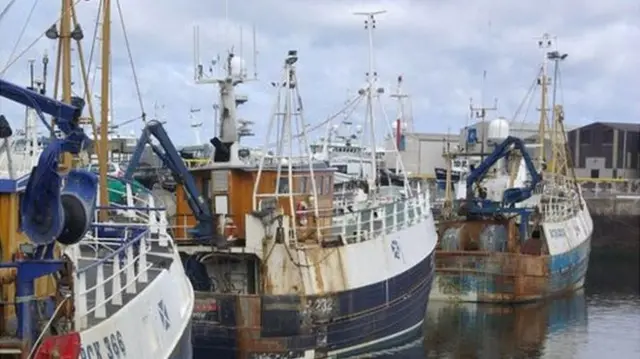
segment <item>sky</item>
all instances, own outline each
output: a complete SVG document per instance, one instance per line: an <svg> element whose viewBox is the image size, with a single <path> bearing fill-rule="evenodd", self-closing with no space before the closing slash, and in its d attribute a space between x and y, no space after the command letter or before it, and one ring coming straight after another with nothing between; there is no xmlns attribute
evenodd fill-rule
<svg viewBox="0 0 640 359"><path fill-rule="evenodd" d="M200 30L200 58L203 63L224 55L231 45L243 57L249 73L253 73L252 27L256 28L257 80L239 86L237 92L248 96L250 100L239 109L239 117L254 122L255 137L248 139L248 143L262 144L277 94L270 83L281 78L284 58L288 50L298 50L298 76L306 123L318 123L340 110L343 105L365 82L365 73L368 69L368 40L363 18L352 12L387 10L377 17L374 43L376 69L387 95L395 91L398 74L404 77L404 91L411 96L414 130L420 132L456 133L468 123L470 97L476 106L492 107L496 98L498 110L488 115L511 119L526 95L544 55L536 40L545 33L551 34L559 51L569 55L561 66L558 98L564 103L566 123L584 125L595 121L640 122L640 5L637 0L566 0L562 1L462 0L396 0L390 1L312 0L262 0L222 1L121 0L122 13L147 118L161 117L175 144L192 145L197 140L189 117L191 108L200 108L196 118L204 123L200 137L205 140L213 136L213 105L218 98L216 85L198 85L194 83L193 28L197 25ZM28 59L39 59L46 51L54 63L56 50L54 41L43 38L30 46L59 16L59 6L55 1L22 0L16 2L0 22L0 72L13 63L3 74L3 78L19 84L28 84ZM141 113L116 1L112 0L113 122L117 124L138 117ZM77 7L84 34L84 53L88 58L96 20L97 0L80 0ZM23 111L2 98L0 109L17 126L23 119ZM396 104L392 98L382 96L388 119L395 116ZM143 123L137 120L121 128L124 133L139 133ZM79 72L77 65L74 71L77 92L82 90ZM525 118L533 122L537 115L533 105ZM316 131L311 137L321 136L323 131ZM0 9L10 1L1 0ZM385 117L378 112L378 121ZM357 113L365 114L362 106Z"/></svg>

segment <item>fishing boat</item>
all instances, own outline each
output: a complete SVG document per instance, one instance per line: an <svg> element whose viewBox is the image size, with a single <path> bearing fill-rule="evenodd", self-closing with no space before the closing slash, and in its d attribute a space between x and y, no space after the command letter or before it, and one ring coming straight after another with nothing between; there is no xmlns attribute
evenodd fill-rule
<svg viewBox="0 0 640 359"><path fill-rule="evenodd" d="M460 201L451 201L451 186L447 186L448 205L444 207L438 226L440 237L436 261L436 276L431 299L472 302L525 302L571 292L583 286L588 266L593 222L574 173L566 143L563 106L556 102L558 63L567 56L548 49L552 42L548 35L540 41L545 53L545 59L540 69L538 83L541 88L541 113L536 146L532 146L536 156L531 155L523 139L510 135L509 122L499 118L488 124L488 141L493 150L476 168L469 172L465 180L465 198ZM547 104L547 88L551 79L553 83L553 104L550 112ZM555 63L553 80L546 75L549 59ZM463 153L454 153L449 158L463 156Z"/></svg>
<svg viewBox="0 0 640 359"><path fill-rule="evenodd" d="M309 148L296 68L298 51L289 51L283 63L282 79L273 85L278 93L258 167L242 160L247 154L239 150L235 121L234 77L219 80L221 104L221 133L211 141L215 148L214 161L208 166L192 169L185 183L195 182L176 191L178 213L185 213L186 225L175 229L183 259L196 293L196 302L193 320L193 343L195 358L261 358L274 357L295 358L355 356L420 337L433 273L433 255L437 236L426 192L415 191L386 202L380 198L375 179L375 168L365 177L368 187L365 200L339 218L333 211L333 187L334 169L314 159ZM371 70L366 87L361 91L368 92L369 109L379 93ZM213 239L196 236L212 225L215 230ZM374 14L367 14L367 24L374 22ZM194 193L192 186L203 191Z"/></svg>
<svg viewBox="0 0 640 359"><path fill-rule="evenodd" d="M5 299L0 306L0 356L4 358L37 359L70 358L191 358L191 317L194 301L193 289L183 268L177 249L168 233L164 210L148 191L134 192L130 183L126 183L125 204L110 203L104 173L100 176L73 165L93 144L82 128L83 112L88 101L71 95L71 66L60 66L61 75L62 101L47 97L40 91L22 87L0 79L0 97L28 107L49 133L59 132L61 136L52 136L39 154L34 167L27 172L17 171L13 164L13 129L4 115L0 116L0 197L0 221L2 294ZM75 10L71 1L64 1L59 29L55 24L47 32L47 36L59 40L62 63L70 64L72 39L80 53L82 33L74 16ZM101 136L101 141L96 144L102 159L106 158L106 136ZM104 24L109 24L108 0L103 3ZM108 112L108 101L102 104L102 115ZM45 119L45 115L55 117L54 125ZM108 61L102 63L103 68L109 69Z"/></svg>

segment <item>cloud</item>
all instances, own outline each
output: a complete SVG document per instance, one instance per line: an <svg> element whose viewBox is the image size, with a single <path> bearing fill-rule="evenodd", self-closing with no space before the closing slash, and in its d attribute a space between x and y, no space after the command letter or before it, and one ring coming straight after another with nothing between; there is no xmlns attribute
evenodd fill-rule
<svg viewBox="0 0 640 359"><path fill-rule="evenodd" d="M245 61L251 66L251 34L254 23L256 29L259 81L244 84L238 91L249 96L250 101L239 110L240 116L256 122L256 133L264 133L276 95L269 83L278 79L286 51L297 48L300 58L298 69L307 122L315 123L323 120L343 104L349 90L353 93L364 83L367 66L367 35L363 28L363 19L352 15L354 11L388 10L377 18L375 53L377 71L388 94L395 89L395 78L404 74L405 88L411 95L416 130L426 132L455 131L465 125L471 96L477 104L482 96L488 106L498 97L499 113L508 117L513 115L535 77L537 67L543 57L534 40L546 31L556 36L559 50L570 54L562 67L562 97L569 124L585 124L593 120L632 122L640 121L640 70L640 55L634 45L640 43L640 3L633 0L510 1L506 0L479 1L396 0L392 1L302 0L249 0L229 3L227 17L223 1L195 1L140 0L133 2L121 2L146 112L151 118L154 114L154 103L163 104L168 129L177 144L190 144L195 137L189 128L189 108L198 107L208 135L213 133L212 106L217 100L217 89L212 85L195 85L193 79L193 26L199 25L202 60L213 59L233 43L238 50L241 28ZM114 0L113 21L113 53L114 115L115 123L139 116L140 110ZM55 20L56 3L40 1L20 48L24 48ZM97 1L79 2L78 9L85 34L85 50L90 47ZM0 24L0 32L22 27L31 3L19 3ZM23 84L28 78L26 58L14 64L5 77ZM0 45L0 66L7 59L17 35ZM34 58L46 48L55 55L51 41L43 40L26 56ZM393 116L395 105L386 99L388 115ZM531 109L527 118L532 121L537 114ZM259 145L264 139L256 137L250 141ZM488 75L483 86L483 71Z"/></svg>

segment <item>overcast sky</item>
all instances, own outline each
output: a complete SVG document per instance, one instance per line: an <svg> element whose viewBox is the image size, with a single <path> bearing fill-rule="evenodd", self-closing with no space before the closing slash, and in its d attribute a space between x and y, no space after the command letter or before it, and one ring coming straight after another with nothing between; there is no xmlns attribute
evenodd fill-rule
<svg viewBox="0 0 640 359"><path fill-rule="evenodd" d="M251 24L257 28L258 80L242 86L238 91L249 96L249 102L240 109L240 116L256 122L256 133L264 130L275 100L275 92L268 83L279 78L286 50L297 49L300 57L298 70L307 123L319 122L338 109L348 96L362 86L367 68L367 37L362 18L351 14L355 11L388 10L378 17L375 44L377 70L388 93L394 91L397 75L404 74L405 89L412 97L415 128L421 132L456 132L466 124L470 96L479 106L484 70L487 74L484 89L485 105L492 105L494 97L498 99L498 114L510 118L526 94L543 56L535 39L546 32L558 37L558 49L569 54L562 68L562 93L567 123L584 124L595 121L640 122L640 3L636 0L573 0L553 1L473 0L360 1L338 0L254 0L230 1L227 21L224 1L121 0L126 25L146 112L152 118L156 102L175 142L190 145L195 139L188 116L190 107L203 109L198 115L205 122L203 138L209 138L213 132L212 105L218 98L214 85L195 85L193 79L193 25L200 25L202 61L222 55L231 43L239 50L239 29L243 28L245 62L252 73ZM140 112L115 0L113 0L113 51L114 122L118 123L139 116ZM1 21L0 70L8 60L34 0L19 0ZM39 0L15 53L20 53L57 19L59 12L56 2ZM48 51L53 63L55 51L54 43L44 37L9 68L3 77L26 85L28 60ZM85 34L85 53L90 48L98 0L83 1L78 6ZM5 100L0 100L0 108L17 124L23 115ZM138 132L142 124L135 122L123 130ZM395 111L394 102L387 100L387 111L391 116ZM534 121L533 107L527 118ZM262 139L255 137L250 142L262 143Z"/></svg>

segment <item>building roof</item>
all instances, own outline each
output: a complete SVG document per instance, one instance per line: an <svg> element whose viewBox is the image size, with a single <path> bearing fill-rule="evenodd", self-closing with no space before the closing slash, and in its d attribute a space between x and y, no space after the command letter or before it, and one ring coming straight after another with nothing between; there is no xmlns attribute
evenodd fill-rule
<svg viewBox="0 0 640 359"><path fill-rule="evenodd" d="M634 123L610 122L603 122L597 121L599 122L594 122L587 125L582 126L571 131L577 130L588 129L595 127L600 127L598 128L606 127L611 129L615 129L620 131L635 132L640 132L640 124Z"/></svg>
<svg viewBox="0 0 640 359"><path fill-rule="evenodd" d="M634 132L640 132L640 123L631 123L609 122L595 122L598 124L623 131Z"/></svg>

